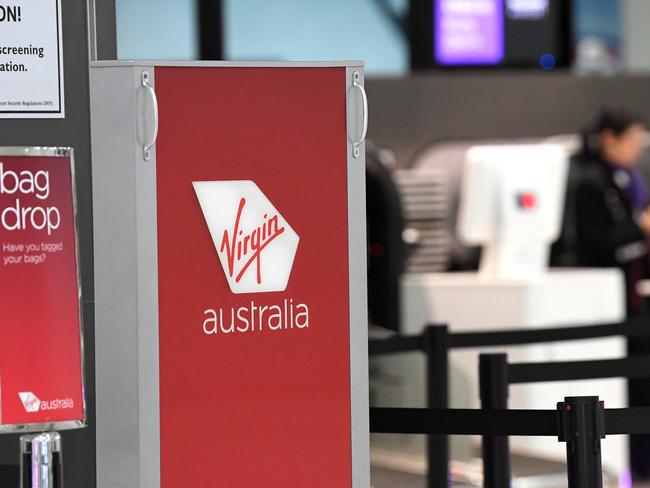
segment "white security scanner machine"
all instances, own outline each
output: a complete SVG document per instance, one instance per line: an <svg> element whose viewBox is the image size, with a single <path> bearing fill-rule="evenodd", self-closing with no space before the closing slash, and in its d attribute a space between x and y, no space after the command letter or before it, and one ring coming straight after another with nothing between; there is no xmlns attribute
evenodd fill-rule
<svg viewBox="0 0 650 488"><path fill-rule="evenodd" d="M618 269L548 269L550 247L560 234L566 188L569 154L558 144L515 144L471 147L466 153L462 180L457 234L460 239L470 245L481 245L483 249L479 272L404 274L401 284L403 333L418 334L427 323L447 324L452 332L503 329L573 326L615 322L624 320L624 280ZM565 396L598 395L611 407L626 406L624 381L620 380L598 380L594 381L518 385L511 387L509 402L510 408L551 409ZM375 404L385 406L425 406L423 358L402 355L389 358L380 358L376 367L392 379L392 384L377 389ZM508 353L510 362L532 362L621 357L625 354L624 342L620 337L510 348L493 348L488 350ZM450 372L451 406L457 408L478 408L478 354L487 350L451 351ZM543 458L563 459L565 452L556 439L532 438L511 438L511 451ZM626 441L620 436L603 441L603 460L613 471L624 472L627 462ZM403 439L390 440L382 438L378 444L387 452L397 447L403 452L424 453L424 442ZM466 460L477 455L476 445L472 446L465 438L452 438L452 457Z"/></svg>

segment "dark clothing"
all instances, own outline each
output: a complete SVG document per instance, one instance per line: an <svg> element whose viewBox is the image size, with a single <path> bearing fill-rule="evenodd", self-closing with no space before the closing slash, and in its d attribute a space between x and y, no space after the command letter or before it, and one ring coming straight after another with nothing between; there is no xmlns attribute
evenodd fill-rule
<svg viewBox="0 0 650 488"><path fill-rule="evenodd" d="M637 294L636 287L639 280L648 278L648 249L647 238L637 223L636 216L647 207L647 187L637 172L622 169L597 158L581 161L581 178L576 191L577 248L578 260L581 265L592 267L617 267L623 270L626 282L627 310L629 316L647 313L644 299ZM643 435L630 437L631 465L634 479L648 479L650 475L650 436ZM647 378L628 381L629 406L650 406L650 386ZM628 355L646 354L650 353L650 340L643 338L629 338L628 343Z"/></svg>
<svg viewBox="0 0 650 488"><path fill-rule="evenodd" d="M625 178L616 178L616 171L607 163L599 159L591 159L581 161L582 173L576 192L577 247L578 261L581 266L596 267L617 267L622 269L626 275L628 313L636 315L643 311L643 303L636 291L636 282L647 277L647 241L635 218L642 209L633 208L631 196L625 186Z"/></svg>
<svg viewBox="0 0 650 488"><path fill-rule="evenodd" d="M618 187L624 189L625 193L629 199L632 208L637 212L643 211L650 203L650 197L648 193L648 189L645 181L639 170L635 167L626 167L618 165L614 163L608 163L609 168L613 178Z"/></svg>
<svg viewBox="0 0 650 488"><path fill-rule="evenodd" d="M645 235L636 222L636 211L632 206L630 198L625 190L615 182L613 173L608 164L600 160L581 161L582 171L581 180L578 185L576 197L576 206L578 237L578 258L581 265L603 267L624 265L643 254L640 247L637 253L626 252L626 247L640 245L645 252Z"/></svg>

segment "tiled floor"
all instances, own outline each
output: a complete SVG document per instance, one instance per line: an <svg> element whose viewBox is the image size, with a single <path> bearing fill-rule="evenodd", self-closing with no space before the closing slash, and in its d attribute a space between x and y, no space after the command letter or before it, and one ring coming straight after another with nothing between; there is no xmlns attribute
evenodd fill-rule
<svg viewBox="0 0 650 488"><path fill-rule="evenodd" d="M426 488L425 478L421 476L377 467L371 467L371 482L372 488Z"/></svg>
<svg viewBox="0 0 650 488"><path fill-rule="evenodd" d="M426 488L426 485L424 477L418 475L407 473L376 467L371 467L371 478L372 488ZM645 483L634 483L632 488L650 488L650 482Z"/></svg>

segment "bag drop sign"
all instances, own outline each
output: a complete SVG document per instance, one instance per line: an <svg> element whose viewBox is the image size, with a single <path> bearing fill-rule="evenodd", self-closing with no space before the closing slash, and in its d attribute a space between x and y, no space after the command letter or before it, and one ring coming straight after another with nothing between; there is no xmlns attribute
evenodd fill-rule
<svg viewBox="0 0 650 488"><path fill-rule="evenodd" d="M61 0L32 0L28 2L21 0L4 0L0 5L0 118L64 118L63 60L61 18Z"/></svg>
<svg viewBox="0 0 650 488"><path fill-rule="evenodd" d="M49 237L61 226L61 214L59 209L55 206L38 205L38 203L46 201L50 194L50 178L49 171L45 170L32 171L28 170L15 171L5 168L4 163L0 160L0 195L16 195L15 204L3 208L0 214L0 225L4 231L9 232L32 229L37 230L45 230ZM29 206L22 203L22 197L26 196L36 200L35 205Z"/></svg>
<svg viewBox="0 0 650 488"><path fill-rule="evenodd" d="M34 156L4 155L0 147L0 294L0 397L0 432L23 426L34 429L40 424L55 423L61 428L82 426L84 419L83 384L77 251L71 155L65 150L33 149Z"/></svg>

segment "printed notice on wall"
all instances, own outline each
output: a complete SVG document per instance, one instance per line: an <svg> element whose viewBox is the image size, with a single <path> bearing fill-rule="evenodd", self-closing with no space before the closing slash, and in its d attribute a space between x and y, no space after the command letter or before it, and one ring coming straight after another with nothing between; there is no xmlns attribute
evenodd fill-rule
<svg viewBox="0 0 650 488"><path fill-rule="evenodd" d="M0 118L64 118L63 56L62 51L61 0L0 0Z"/></svg>

